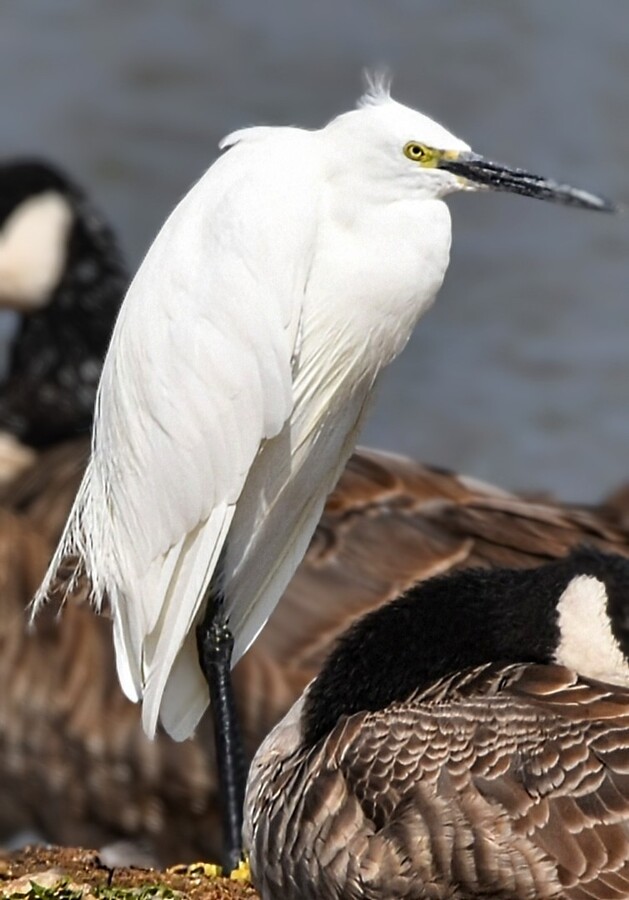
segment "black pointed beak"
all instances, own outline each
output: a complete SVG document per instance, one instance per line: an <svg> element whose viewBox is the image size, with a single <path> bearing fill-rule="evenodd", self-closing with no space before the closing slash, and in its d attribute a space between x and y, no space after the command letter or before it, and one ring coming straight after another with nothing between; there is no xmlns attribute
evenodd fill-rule
<svg viewBox="0 0 629 900"><path fill-rule="evenodd" d="M510 192L530 197L582 208L607 212L617 212L616 206L607 200L591 193L533 174L521 169L508 167L485 159L471 152L461 152L444 155L438 162L438 167L445 169L473 184L493 190Z"/></svg>

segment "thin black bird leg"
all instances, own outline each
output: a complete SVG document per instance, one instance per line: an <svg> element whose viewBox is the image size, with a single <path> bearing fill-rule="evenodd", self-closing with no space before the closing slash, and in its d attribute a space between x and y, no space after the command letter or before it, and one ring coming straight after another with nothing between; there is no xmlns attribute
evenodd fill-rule
<svg viewBox="0 0 629 900"><path fill-rule="evenodd" d="M221 863L227 874L237 867L243 858L242 841L243 810L246 775L243 747L230 674L233 645L233 636L224 618L222 597L212 590L203 620L196 629L198 651L200 664L208 684L212 711L223 828L224 858Z"/></svg>

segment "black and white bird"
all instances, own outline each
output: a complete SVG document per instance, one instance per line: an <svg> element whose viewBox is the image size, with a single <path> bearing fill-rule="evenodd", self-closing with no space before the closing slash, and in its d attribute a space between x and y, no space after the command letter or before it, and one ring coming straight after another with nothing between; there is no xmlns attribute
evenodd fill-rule
<svg viewBox="0 0 629 900"><path fill-rule="evenodd" d="M628 898L629 890L629 560L582 547L565 559L529 570L472 570L430 580L357 622L340 641L317 678L260 747L250 770L246 802L245 843L250 849L253 878L264 900L303 898L458 898L488 896L519 898Z"/></svg>
<svg viewBox="0 0 629 900"><path fill-rule="evenodd" d="M118 309L128 282L127 270L114 234L80 188L66 174L46 161L22 158L0 162L0 307L17 311L19 322L9 350L8 375L0 387L0 430L30 448L42 448L65 439L87 435L91 427L95 397L102 364Z"/></svg>

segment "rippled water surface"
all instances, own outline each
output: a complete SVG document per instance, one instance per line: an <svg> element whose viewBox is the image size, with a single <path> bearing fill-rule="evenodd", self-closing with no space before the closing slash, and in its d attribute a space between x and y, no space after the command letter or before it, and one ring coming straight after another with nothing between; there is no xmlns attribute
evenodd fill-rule
<svg viewBox="0 0 629 900"><path fill-rule="evenodd" d="M0 152L45 152L68 167L91 191L112 219L135 265L171 206L215 156L218 138L236 127L259 122L317 125L354 103L363 66L387 62L395 75L394 94L440 119L481 152L629 201L629 10L626 2L569 0L319 0L315 3L249 0L106 0L5 0L0 6ZM629 474L629 219L582 213L504 195L467 195L453 198L454 240L452 264L436 306L421 323L404 354L385 376L364 441L458 468L509 486L552 490L567 498L595 499Z"/></svg>

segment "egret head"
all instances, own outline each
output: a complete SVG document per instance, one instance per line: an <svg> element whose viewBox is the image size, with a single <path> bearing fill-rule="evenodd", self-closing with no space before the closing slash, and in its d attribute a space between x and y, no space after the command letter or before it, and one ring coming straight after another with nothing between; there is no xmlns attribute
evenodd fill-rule
<svg viewBox="0 0 629 900"><path fill-rule="evenodd" d="M336 149L338 167L346 176L349 166L368 174L375 186L385 180L398 187L389 193L407 196L411 186L418 197L439 198L458 190L498 190L594 210L614 212L614 206L606 200L595 195L520 169L492 162L472 152L469 146L430 118L393 100L386 82L376 81L370 85L354 110L333 120L323 131L331 136Z"/></svg>

